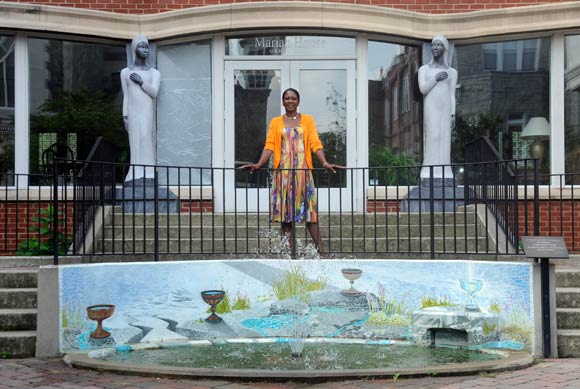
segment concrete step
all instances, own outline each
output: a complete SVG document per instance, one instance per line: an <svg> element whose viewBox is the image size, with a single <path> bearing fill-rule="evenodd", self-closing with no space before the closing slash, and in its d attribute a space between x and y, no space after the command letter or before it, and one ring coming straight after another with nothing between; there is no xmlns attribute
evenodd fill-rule
<svg viewBox="0 0 580 389"><path fill-rule="evenodd" d="M37 269L11 269L7 268L5 269L0 269L0 288L37 288Z"/></svg>
<svg viewBox="0 0 580 389"><path fill-rule="evenodd" d="M277 238L263 238L259 240L255 238L237 239L226 238L217 240L207 239L195 239L189 240L165 239L158 242L160 253L199 253L203 252L230 253L248 253L279 252L280 242ZM324 247L327 252L423 252L430 252L430 238L392 239L379 238L375 239L348 238L343 236L341 241L341 238L323 239ZM114 253L143 253L154 253L154 239L136 239L126 242L107 240L97 242L97 252ZM449 239L435 238L435 252L465 252L469 253L486 251L486 240L470 238L457 240ZM310 238L299 238L300 242L311 243ZM489 250L494 250L489 241Z"/></svg>
<svg viewBox="0 0 580 389"><path fill-rule="evenodd" d="M557 325L559 329L580 329L580 308L556 308L557 321Z"/></svg>
<svg viewBox="0 0 580 389"><path fill-rule="evenodd" d="M13 331L32 330L36 330L37 320L37 309L0 309L0 331Z"/></svg>
<svg viewBox="0 0 580 389"><path fill-rule="evenodd" d="M576 288L564 287L563 288L557 287L556 290L556 308L580 308L580 288Z"/></svg>
<svg viewBox="0 0 580 389"><path fill-rule="evenodd" d="M563 287L580 288L580 268L576 269L572 268L560 268L556 267L556 285L559 287Z"/></svg>
<svg viewBox="0 0 580 389"><path fill-rule="evenodd" d="M259 220L260 225L269 225L269 213L209 213L201 215L197 213L165 214L161 213L158 217L158 223L162 225L176 225L198 225L202 223L207 226L213 223L219 225L245 225L246 221L251 225L257 225ZM395 224L430 225L430 213L424 213L363 213L352 213L348 212L327 214L323 210L319 215L319 224L324 225L338 225L363 224L363 219L367 225L375 222L383 224ZM155 220L154 214L135 214L111 213L110 216L115 225L143 225L154 226ZM471 212L443 213L434 213L434 225L440 225L444 223L447 225L473 223L478 220L475 213Z"/></svg>
<svg viewBox="0 0 580 389"><path fill-rule="evenodd" d="M20 288L16 289L10 288L4 288L0 290L0 309L35 309L37 306L37 288Z"/></svg>
<svg viewBox="0 0 580 389"><path fill-rule="evenodd" d="M576 358L580 357L580 330L576 329L558 329L557 333L558 353L560 358Z"/></svg>
<svg viewBox="0 0 580 389"><path fill-rule="evenodd" d="M197 226L183 225L159 226L159 238L163 239L169 237L173 239L189 239L190 235L194 239L198 239L202 236L206 238L219 239L225 237L230 238L261 237L273 236L280 233L280 224L265 225L261 226L240 224L236 226L210 225ZM379 224L375 225L346 225L338 226L318 225L323 237L330 236L345 236L349 237L353 235L357 238L372 238L376 235L378 237L403 238L410 237L430 237L430 227L415 225L391 225ZM105 230L105 239L110 239L114 236L116 240L150 237L154 236L155 231L153 227L135 226L107 226ZM453 225L436 226L434 230L435 237L473 237L478 236L485 239L486 234L484 228L472 224L467 226L457 225L455 229ZM302 235L306 234L306 228L300 224L297 228L297 234Z"/></svg>
<svg viewBox="0 0 580 389"><path fill-rule="evenodd" d="M0 358L17 358L32 357L35 355L36 337L36 331L0 331Z"/></svg>

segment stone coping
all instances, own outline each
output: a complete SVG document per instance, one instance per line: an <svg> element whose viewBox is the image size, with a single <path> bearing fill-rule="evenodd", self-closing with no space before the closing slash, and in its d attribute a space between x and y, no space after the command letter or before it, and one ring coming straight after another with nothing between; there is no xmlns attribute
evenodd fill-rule
<svg viewBox="0 0 580 389"><path fill-rule="evenodd" d="M10 2L0 2L0 28L9 29L77 34L117 39L129 39L142 32L151 39L161 39L196 34L206 34L216 32L266 28L299 28L359 31L374 34L384 34L422 40L430 40L432 36L443 31L451 39L466 39L500 35L577 28L580 17L580 2L570 2L546 4L448 14L432 14L401 10L385 7L321 2L290 1L262 2L212 5L146 15L127 14L74 8Z"/></svg>
<svg viewBox="0 0 580 389"><path fill-rule="evenodd" d="M51 200L50 195L51 191L51 187L31 187L28 189L0 189L0 203L7 200L10 201L29 201L34 202ZM388 187L378 186L366 188L366 196L367 200L402 200L414 186ZM186 187L170 186L170 190L182 200L202 200L212 201L214 196L213 188L209 186L200 187ZM568 200L572 199L576 200L580 200L580 189L573 189L570 187L558 188L554 188L547 186L540 186L539 190L540 200ZM518 194L519 200L527 199L532 200L534 195L532 186L520 186ZM66 198L70 200L74 199L74 192L72 188L66 188ZM65 198L65 193L60 187L59 196L60 200Z"/></svg>
<svg viewBox="0 0 580 389"><path fill-rule="evenodd" d="M89 357L87 353L70 353L65 355L63 360L69 366L77 368L83 368L114 372L124 374L163 377L176 377L183 378L194 377L251 379L262 378L270 380L306 380L310 381L318 379L358 378L367 377L410 377L438 375L443 376L476 374L482 372L494 372L523 369L530 366L534 363L534 358L526 352L509 352L507 357L499 360L427 366L419 368L356 369L340 370L299 370L291 371L248 369L222 369L135 365L115 363Z"/></svg>

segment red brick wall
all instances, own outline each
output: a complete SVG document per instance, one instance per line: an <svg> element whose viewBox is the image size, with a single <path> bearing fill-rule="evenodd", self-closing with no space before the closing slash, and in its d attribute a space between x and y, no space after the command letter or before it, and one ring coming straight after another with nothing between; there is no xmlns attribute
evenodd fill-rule
<svg viewBox="0 0 580 389"><path fill-rule="evenodd" d="M208 213L213 212L213 201L209 200L202 200L204 201L196 200L181 200L181 213L189 213L190 211L193 213L201 213L199 212Z"/></svg>
<svg viewBox="0 0 580 389"><path fill-rule="evenodd" d="M382 200L373 201L375 200L367 200L367 212L372 213L376 212L378 213L385 212L392 213L396 213L399 209L399 201L390 200L386 201Z"/></svg>
<svg viewBox="0 0 580 389"><path fill-rule="evenodd" d="M29 232L29 227L38 227L38 223L32 220L39 216L38 210L45 209L51 205L51 202L35 202L31 203L21 202L17 204L14 202L0 202L0 256L5 255L13 255L22 242L27 239L38 238L38 232ZM60 208L58 212L63 212L62 218L66 216L67 229L67 235L71 236L73 225L72 214L72 205L70 202L66 213Z"/></svg>
<svg viewBox="0 0 580 389"><path fill-rule="evenodd" d="M563 236L569 251L577 253L580 252L580 203L569 201L540 201L540 208L539 212L540 222L540 236ZM520 201L518 209L518 220L520 236L526 236L526 212L527 214L527 235L533 235L533 214L534 206L533 201Z"/></svg>
<svg viewBox="0 0 580 389"><path fill-rule="evenodd" d="M209 5L238 3L249 2L253 0L11 0L15 2L81 8L121 13L140 14L148 14ZM480 10L563 2L565 0L328 0L328 2L379 6L383 7L407 10L425 13L449 13L466 12Z"/></svg>

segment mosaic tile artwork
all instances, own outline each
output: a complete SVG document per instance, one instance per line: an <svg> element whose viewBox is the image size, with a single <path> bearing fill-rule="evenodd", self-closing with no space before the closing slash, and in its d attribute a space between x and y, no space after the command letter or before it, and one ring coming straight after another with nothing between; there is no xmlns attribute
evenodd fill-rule
<svg viewBox="0 0 580 389"><path fill-rule="evenodd" d="M463 261L335 260L247 260L225 261L213 261L73 265L60 267L60 345L63 352L143 344L240 338L289 337L300 328L307 328L309 337L356 338L375 340L405 340L421 345L437 344L475 349L486 348L534 350L534 324L532 294L532 264L516 263Z"/></svg>

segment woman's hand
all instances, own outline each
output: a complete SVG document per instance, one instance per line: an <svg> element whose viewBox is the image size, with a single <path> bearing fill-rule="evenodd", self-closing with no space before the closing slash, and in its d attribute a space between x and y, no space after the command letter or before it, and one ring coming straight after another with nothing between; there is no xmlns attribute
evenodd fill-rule
<svg viewBox="0 0 580 389"><path fill-rule="evenodd" d="M440 81L444 80L448 78L448 73L446 71L442 71L438 73L437 73L435 77L436 81Z"/></svg>
<svg viewBox="0 0 580 389"><path fill-rule="evenodd" d="M330 162L326 162L321 166L327 170L329 170L333 172L334 173L336 173L335 169L342 169L340 170L346 169L346 166L334 164L328 163Z"/></svg>
<svg viewBox="0 0 580 389"><path fill-rule="evenodd" d="M257 164L249 164L241 166L237 169L249 170L252 172L260 169L260 166Z"/></svg>

